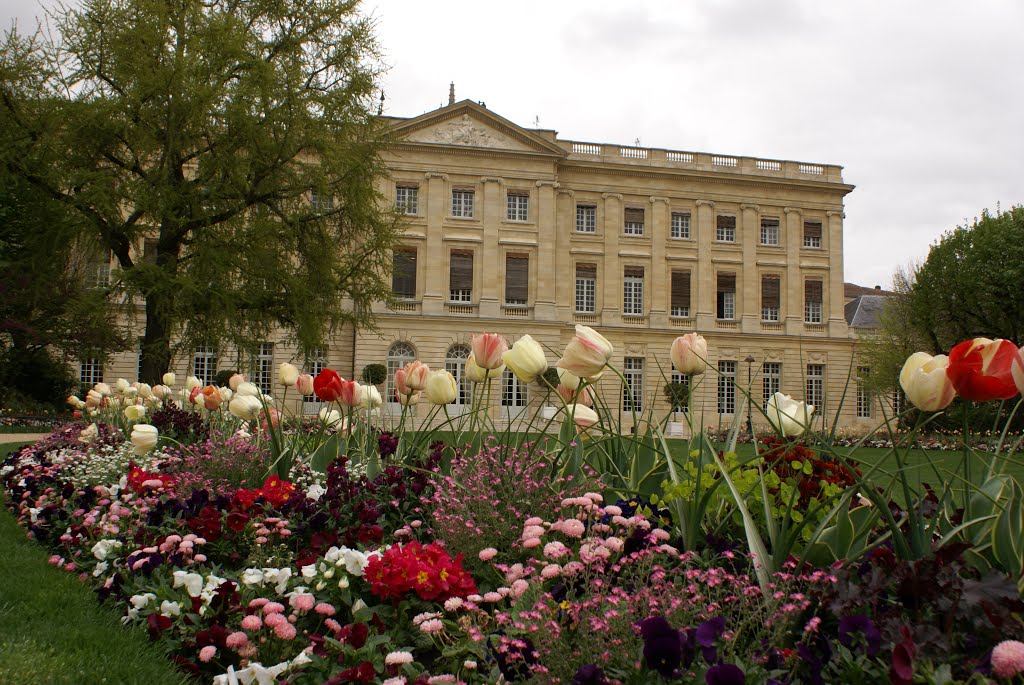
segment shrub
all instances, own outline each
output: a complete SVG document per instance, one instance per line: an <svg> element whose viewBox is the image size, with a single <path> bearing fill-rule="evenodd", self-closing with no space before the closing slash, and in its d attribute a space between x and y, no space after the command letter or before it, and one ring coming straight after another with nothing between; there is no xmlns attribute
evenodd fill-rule
<svg viewBox="0 0 1024 685"><path fill-rule="evenodd" d="M379 385L385 382L387 378L387 367L382 364L377 363L366 365L363 369L361 375L361 380L372 385Z"/></svg>

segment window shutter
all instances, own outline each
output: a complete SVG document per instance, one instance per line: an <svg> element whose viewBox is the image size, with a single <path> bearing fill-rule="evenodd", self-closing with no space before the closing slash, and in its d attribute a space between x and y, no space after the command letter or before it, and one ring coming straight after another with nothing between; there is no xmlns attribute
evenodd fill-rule
<svg viewBox="0 0 1024 685"><path fill-rule="evenodd" d="M768 308L780 308L780 278L777 276L770 275L762 277L762 306Z"/></svg>
<svg viewBox="0 0 1024 685"><path fill-rule="evenodd" d="M822 281L818 280L807 280L805 283L805 300L808 302L814 302L818 303L822 302L822 296L823 292L822 285Z"/></svg>
<svg viewBox="0 0 1024 685"><path fill-rule="evenodd" d="M734 216L719 215L717 218L717 227L720 228L730 229L735 229L736 225L736 217Z"/></svg>
<svg viewBox="0 0 1024 685"><path fill-rule="evenodd" d="M450 279L450 288L453 290L473 290L473 252L458 252L452 251L451 256Z"/></svg>
<svg viewBox="0 0 1024 685"><path fill-rule="evenodd" d="M624 277L631 277L644 278L644 271L643 267L627 266L624 270Z"/></svg>
<svg viewBox="0 0 1024 685"><path fill-rule="evenodd" d="M585 264L581 263L576 265L576 278L589 278L596 279L596 264Z"/></svg>
<svg viewBox="0 0 1024 685"><path fill-rule="evenodd" d="M736 277L734 273L719 273L717 277L718 291L725 292L735 292L736 284Z"/></svg>
<svg viewBox="0 0 1024 685"><path fill-rule="evenodd" d="M624 211L624 219L625 223L635 223L644 224L644 209L640 208L626 208Z"/></svg>
<svg viewBox="0 0 1024 685"><path fill-rule="evenodd" d="M673 308L678 307L684 307L688 308L691 306L690 293L691 288L689 271L673 271L671 275L671 305Z"/></svg>
<svg viewBox="0 0 1024 685"><path fill-rule="evenodd" d="M417 253L415 249L399 249L394 252L393 273L393 293L397 296L407 298L416 298L416 271Z"/></svg>
<svg viewBox="0 0 1024 685"><path fill-rule="evenodd" d="M804 221L804 232L805 238L815 238L820 240L822 236L822 225L820 222L808 221Z"/></svg>
<svg viewBox="0 0 1024 685"><path fill-rule="evenodd" d="M143 248L143 261L147 264L156 264L157 262L158 238L145 238Z"/></svg>
<svg viewBox="0 0 1024 685"><path fill-rule="evenodd" d="M506 254L505 295L506 301L528 301L529 259L527 255L518 255Z"/></svg>

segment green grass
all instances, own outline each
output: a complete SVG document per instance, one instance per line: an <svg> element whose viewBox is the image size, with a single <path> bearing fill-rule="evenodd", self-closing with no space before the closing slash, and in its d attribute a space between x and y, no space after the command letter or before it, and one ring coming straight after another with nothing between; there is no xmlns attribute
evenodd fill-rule
<svg viewBox="0 0 1024 685"><path fill-rule="evenodd" d="M0 631L0 683L71 685L142 683L149 685L182 684L190 682L176 671L158 645L150 642L146 633L138 628L122 626L114 611L98 605L95 593L75 576L47 564L48 552L28 538L5 507L0 507ZM18 445L0 445L0 458L17 449Z"/></svg>

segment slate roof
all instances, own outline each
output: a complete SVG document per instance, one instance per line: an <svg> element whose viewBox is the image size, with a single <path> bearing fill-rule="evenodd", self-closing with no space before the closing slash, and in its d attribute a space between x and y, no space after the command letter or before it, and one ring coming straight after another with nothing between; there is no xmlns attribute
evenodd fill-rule
<svg viewBox="0 0 1024 685"><path fill-rule="evenodd" d="M872 329L877 327L879 323L879 316L887 299L886 295L865 295L856 297L845 305L845 317L849 326L853 328Z"/></svg>

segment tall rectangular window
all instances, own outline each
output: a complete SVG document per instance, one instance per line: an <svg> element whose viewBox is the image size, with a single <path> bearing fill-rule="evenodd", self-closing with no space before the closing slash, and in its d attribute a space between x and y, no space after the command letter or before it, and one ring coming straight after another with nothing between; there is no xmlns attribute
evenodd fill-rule
<svg viewBox="0 0 1024 685"><path fill-rule="evenodd" d="M334 210L334 200L332 196L328 194L321 194L313 191L310 196L310 207L316 212L328 212Z"/></svg>
<svg viewBox="0 0 1024 685"><path fill-rule="evenodd" d="M396 248L393 254L392 288L394 296L403 299L415 299L417 292L417 248Z"/></svg>
<svg viewBox="0 0 1024 685"><path fill-rule="evenodd" d="M778 322L780 319L780 305L781 301L780 284L780 276L772 274L762 275L761 288L761 320L768 322Z"/></svg>
<svg viewBox="0 0 1024 685"><path fill-rule="evenodd" d="M867 387L868 378L870 373L870 367L857 367L857 405L856 414L858 418L871 418L872 413L871 400L871 395Z"/></svg>
<svg viewBox="0 0 1024 685"><path fill-rule="evenodd" d="M823 415L825 398L824 393L824 385L825 369L824 365L818 364L810 364L807 366L806 387L806 402L815 407L817 415Z"/></svg>
<svg viewBox="0 0 1024 685"><path fill-rule="evenodd" d="M903 393L897 382L895 389L893 390L891 398L893 415L897 416L901 413L903 405Z"/></svg>
<svg viewBox="0 0 1024 685"><path fill-rule="evenodd" d="M776 246L780 244L780 222L778 218L766 217L761 219L761 245L767 245Z"/></svg>
<svg viewBox="0 0 1024 685"><path fill-rule="evenodd" d="M260 390L263 394L270 394L272 390L273 380L273 343L267 342L262 342L259 347L252 381Z"/></svg>
<svg viewBox="0 0 1024 685"><path fill-rule="evenodd" d="M623 393L623 411L632 412L643 412L644 374L644 359L639 357L624 357L623 374L626 386Z"/></svg>
<svg viewBox="0 0 1024 685"><path fill-rule="evenodd" d="M721 320L731 320L735 319L735 315L736 277L734 273L719 273L717 276L717 318Z"/></svg>
<svg viewBox="0 0 1024 685"><path fill-rule="evenodd" d="M198 346L195 350L193 357L193 375L201 381L203 385L212 385L217 367L217 357L215 348L207 346Z"/></svg>
<svg viewBox="0 0 1024 685"><path fill-rule="evenodd" d="M505 285L505 305L526 307L528 303L529 281L529 256L524 254L506 254Z"/></svg>
<svg viewBox="0 0 1024 685"><path fill-rule="evenodd" d="M644 208L625 208L624 213L624 235L641 236L644 234Z"/></svg>
<svg viewBox="0 0 1024 685"><path fill-rule="evenodd" d="M808 248L822 248L822 223L819 221L804 221L803 247Z"/></svg>
<svg viewBox="0 0 1024 685"><path fill-rule="evenodd" d="M818 324L822 322L822 311L823 285L821 280L810 279L805 281L805 322Z"/></svg>
<svg viewBox="0 0 1024 685"><path fill-rule="evenodd" d="M452 200L451 217L472 218L474 215L474 204L475 194L473 190L469 189L452 189Z"/></svg>
<svg viewBox="0 0 1024 685"><path fill-rule="evenodd" d="M501 406L512 408L522 408L526 406L527 402L527 385L520 380L513 373L506 369L502 375L502 389Z"/></svg>
<svg viewBox="0 0 1024 685"><path fill-rule="evenodd" d="M143 242L143 263L154 265L157 264L158 254L158 248L159 238L145 238Z"/></svg>
<svg viewBox="0 0 1024 685"><path fill-rule="evenodd" d="M671 411L687 413L689 410L689 382L690 378L688 374L683 374L677 371L673 370L671 376L671 382L677 385L680 392L673 396Z"/></svg>
<svg viewBox="0 0 1024 685"><path fill-rule="evenodd" d="M312 350L309 358L303 367L303 371L316 378L319 373L329 366L328 362L327 351L322 348L317 348ZM316 415L322 406L322 403L314 396L304 397L302 403L302 411L303 415ZM392 375L390 372L387 380L390 384Z"/></svg>
<svg viewBox="0 0 1024 685"><path fill-rule="evenodd" d="M690 239L690 214L681 212L672 212L671 217L670 236L674 239Z"/></svg>
<svg viewBox="0 0 1024 685"><path fill-rule="evenodd" d="M92 389L95 384L103 381L103 364L101 359L97 358L87 358L80 361L80 383L84 391Z"/></svg>
<svg viewBox="0 0 1024 685"><path fill-rule="evenodd" d="M624 270L623 289L623 314L628 315L643 315L644 311L644 269L641 267L626 267Z"/></svg>
<svg viewBox="0 0 1024 685"><path fill-rule="evenodd" d="M718 383L718 414L735 414L735 389L736 361L720 361L718 365L719 372Z"/></svg>
<svg viewBox="0 0 1024 685"><path fill-rule="evenodd" d="M596 312L596 265L592 264L576 264L575 289L575 301L576 307L575 311L579 313L592 313Z"/></svg>
<svg viewBox="0 0 1024 685"><path fill-rule="evenodd" d="M414 185L396 185L396 209L400 212L407 215L418 215L418 186Z"/></svg>
<svg viewBox="0 0 1024 685"><path fill-rule="evenodd" d="M691 275L689 270L673 270L671 273L671 294L670 315L673 317L690 318L691 314Z"/></svg>
<svg viewBox="0 0 1024 685"><path fill-rule="evenodd" d="M766 362L762 368L763 392L763 406L766 410L768 402L774 394L781 391L781 386L782 364L779 362Z"/></svg>
<svg viewBox="0 0 1024 685"><path fill-rule="evenodd" d="M93 278L95 287L102 288L109 286L111 283L111 263L112 255L111 251L107 249L102 249L94 264Z"/></svg>
<svg viewBox="0 0 1024 685"><path fill-rule="evenodd" d="M510 221L528 221L529 194L527 192L515 191L509 191L507 194L507 209L506 218Z"/></svg>
<svg viewBox="0 0 1024 685"><path fill-rule="evenodd" d="M581 233L596 233L596 205L576 205L576 232Z"/></svg>
<svg viewBox="0 0 1024 685"><path fill-rule="evenodd" d="M735 242L736 236L736 216L718 215L716 225L716 241L729 242Z"/></svg>
<svg viewBox="0 0 1024 685"><path fill-rule="evenodd" d="M457 396L453 404L465 406L470 404L472 396L471 383L466 375L465 369L467 360L470 354L469 348L458 344L447 352L445 363L445 368L455 379L458 391Z"/></svg>
<svg viewBox="0 0 1024 685"><path fill-rule="evenodd" d="M473 251L452 251L450 255L450 294L449 301L457 303L468 303L472 301L473 278Z"/></svg>

